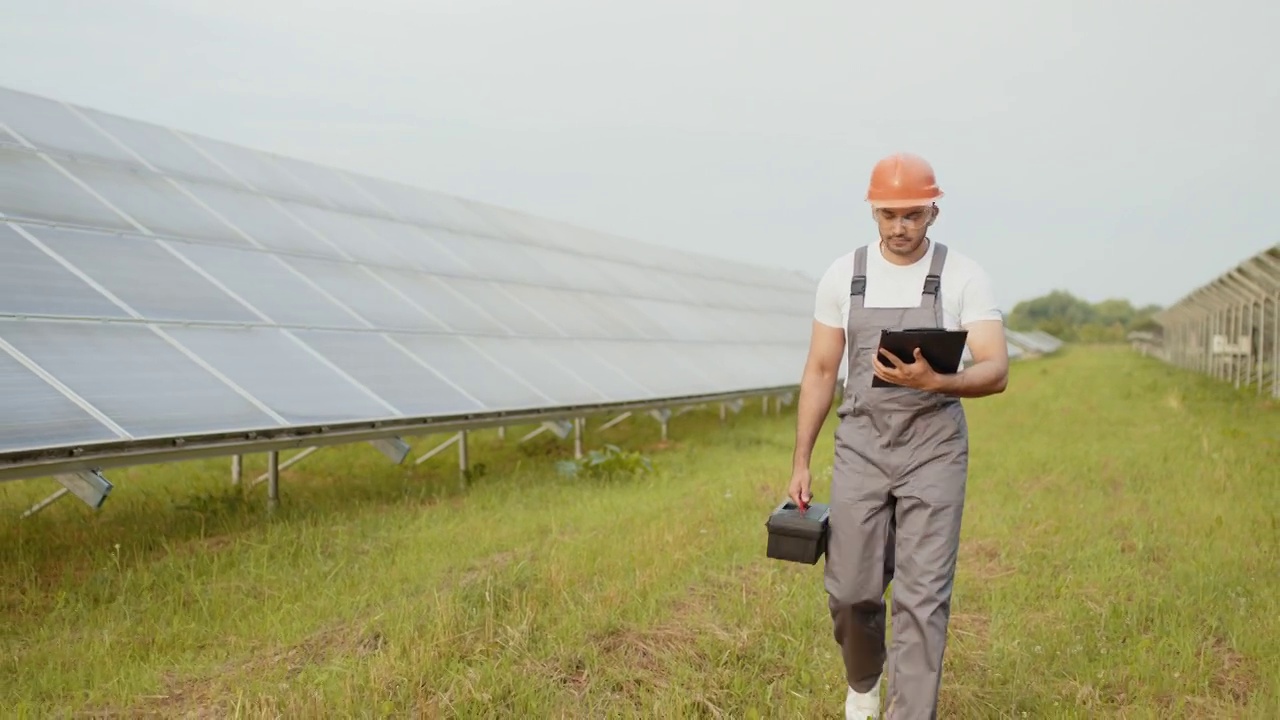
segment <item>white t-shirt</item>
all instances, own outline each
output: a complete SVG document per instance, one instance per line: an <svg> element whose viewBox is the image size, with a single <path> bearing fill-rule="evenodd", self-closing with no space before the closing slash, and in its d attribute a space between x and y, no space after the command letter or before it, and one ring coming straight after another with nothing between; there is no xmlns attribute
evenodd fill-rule
<svg viewBox="0 0 1280 720"><path fill-rule="evenodd" d="M954 329L980 320L1003 320L989 276L977 263L948 245L946 259L941 278L941 295L945 328ZM931 263L935 246L931 240L926 254L912 265L901 266L890 263L881 254L878 241L867 247L867 274L864 307L914 307L920 304L923 284ZM847 328L854 260L854 251L834 261L822 277L817 287L814 318L819 322L832 327Z"/></svg>

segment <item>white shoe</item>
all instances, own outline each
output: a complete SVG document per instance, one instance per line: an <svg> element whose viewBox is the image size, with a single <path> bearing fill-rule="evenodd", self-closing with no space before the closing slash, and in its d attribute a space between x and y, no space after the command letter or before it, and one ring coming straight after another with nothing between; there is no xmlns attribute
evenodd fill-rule
<svg viewBox="0 0 1280 720"><path fill-rule="evenodd" d="M845 720L880 720L880 685L878 677L877 681L873 688L865 693L856 692L851 686L848 691L845 704Z"/></svg>

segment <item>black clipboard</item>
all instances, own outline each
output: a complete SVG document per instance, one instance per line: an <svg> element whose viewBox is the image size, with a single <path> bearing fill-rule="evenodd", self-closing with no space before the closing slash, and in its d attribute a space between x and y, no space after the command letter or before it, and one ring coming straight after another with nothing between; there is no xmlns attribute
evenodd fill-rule
<svg viewBox="0 0 1280 720"><path fill-rule="evenodd" d="M923 357L935 371L941 374L953 374L958 372L967 339L967 330L949 330L937 328L913 328L915 329L882 330L878 353L890 352L906 364L914 363L914 349L919 348ZM885 381L873 374L872 387L883 388L902 387L897 384ZM888 364L889 360L882 358L880 362Z"/></svg>

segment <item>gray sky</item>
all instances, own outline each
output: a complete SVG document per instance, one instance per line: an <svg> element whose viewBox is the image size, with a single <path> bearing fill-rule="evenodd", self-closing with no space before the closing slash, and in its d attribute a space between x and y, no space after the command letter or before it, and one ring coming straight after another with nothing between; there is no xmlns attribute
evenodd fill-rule
<svg viewBox="0 0 1280 720"><path fill-rule="evenodd" d="M982 0L879 3L651 0L640 2L444 0L188 0L184 2L43 0L6 6L0 29L0 84L235 142L554 217L620 235L820 275L832 259L875 236L862 195L872 163L886 153L908 149L932 160L946 194L934 237L974 257L992 273L1003 307L1059 287L1086 297L1169 303L1276 241L1269 210L1280 192L1280 46L1271 36L1280 24L1280 3L1242 0L1220 3L1085 0L1053 4Z"/></svg>

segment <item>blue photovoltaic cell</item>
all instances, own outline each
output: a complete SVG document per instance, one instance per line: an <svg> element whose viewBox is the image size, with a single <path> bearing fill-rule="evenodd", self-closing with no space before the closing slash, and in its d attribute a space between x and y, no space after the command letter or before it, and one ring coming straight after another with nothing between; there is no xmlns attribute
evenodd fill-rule
<svg viewBox="0 0 1280 720"><path fill-rule="evenodd" d="M418 361L412 352L398 347L393 341L379 334L318 331L301 331L297 336L373 392L392 401L400 410L409 415L430 416L463 414L484 410L482 404L466 395L424 362Z"/></svg>
<svg viewBox="0 0 1280 720"><path fill-rule="evenodd" d="M417 305L437 319L452 333L473 334L506 334L506 330L497 321L475 305L449 289L443 280L423 273L377 268L373 272L385 280L398 291L408 297Z"/></svg>
<svg viewBox="0 0 1280 720"><path fill-rule="evenodd" d="M171 335L291 424L304 425L331 422L353 422L372 419L397 417L397 413L358 387L353 382L288 338L283 331L265 328L219 328L194 326L170 328Z"/></svg>
<svg viewBox="0 0 1280 720"><path fill-rule="evenodd" d="M505 366L514 370L557 405L599 404L608 401L608 396L599 388L591 386L589 382L567 369L541 349L541 344L531 340L512 338L474 338L472 341L476 347Z"/></svg>
<svg viewBox="0 0 1280 720"><path fill-rule="evenodd" d="M300 271L331 296L375 327L393 329L444 331L446 329L425 310L416 306L378 276L361 267L348 263L306 258L289 258L286 262Z"/></svg>
<svg viewBox="0 0 1280 720"><path fill-rule="evenodd" d="M67 106L47 98L0 88L0 123L6 125L28 142L38 148L71 155L92 156L122 162L130 162L134 160L129 154L91 126L80 120Z"/></svg>
<svg viewBox="0 0 1280 720"><path fill-rule="evenodd" d="M539 349L549 357L593 387L599 389L610 401L623 402L642 400L653 396L653 392L638 382L627 372L606 361L592 350L587 343L575 341L545 341L538 343Z"/></svg>
<svg viewBox="0 0 1280 720"><path fill-rule="evenodd" d="M0 315L39 315L120 318L129 317L127 313L28 239L7 225L0 224Z"/></svg>
<svg viewBox="0 0 1280 720"><path fill-rule="evenodd" d="M393 337L421 359L443 375L464 388L491 410L531 409L545 406L551 401L528 383L520 380L502 366L486 357L467 341L457 337L400 334Z"/></svg>
<svg viewBox="0 0 1280 720"><path fill-rule="evenodd" d="M516 299L504 291L503 285L497 283L466 280L458 278L439 278L440 282L449 288L457 295L465 298L499 323L506 333L525 336L558 337L564 336L553 324L552 320L544 319L525 307Z"/></svg>
<svg viewBox="0 0 1280 720"><path fill-rule="evenodd" d="M152 239L143 237L110 235L89 231L33 226L28 230L52 250L146 318L166 320L227 322L252 322L259 319L233 298Z"/></svg>
<svg viewBox="0 0 1280 720"><path fill-rule="evenodd" d="M197 265L236 295L277 324L310 327L360 328L366 326L322 293L278 257L267 253L176 242L172 247Z"/></svg>
<svg viewBox="0 0 1280 720"><path fill-rule="evenodd" d="M0 348L0 397L5 398L0 414L0 451L15 451L64 444L69 445L117 440L118 436L60 392L23 366L5 351ZM0 340L4 340L8 334L7 329L16 323L0 322Z"/></svg>
<svg viewBox="0 0 1280 720"><path fill-rule="evenodd" d="M4 339L135 437L174 436L199 432L216 432L277 426L271 418L153 332L140 325L87 322L38 322L0 323Z"/></svg>
<svg viewBox="0 0 1280 720"><path fill-rule="evenodd" d="M183 193L166 179L146 171L129 171L101 165L66 162L62 167L100 195L113 206L126 214L150 232L159 235L210 240L216 242L241 242L231 228Z"/></svg>
<svg viewBox="0 0 1280 720"><path fill-rule="evenodd" d="M282 204L249 192L210 183L179 181L184 188L241 232L234 234L234 244L248 246L257 245L268 249L337 256L339 252L287 213ZM245 234L254 242L244 239Z"/></svg>
<svg viewBox="0 0 1280 720"><path fill-rule="evenodd" d="M222 183L236 183L235 179L203 156L177 134L162 127L89 109L81 109L88 119L114 137L149 164L161 171L176 175L210 179Z"/></svg>
<svg viewBox="0 0 1280 720"><path fill-rule="evenodd" d="M135 227L40 156L23 150L0 147L0 213L12 218L26 218L91 226L100 228L136 231Z"/></svg>

